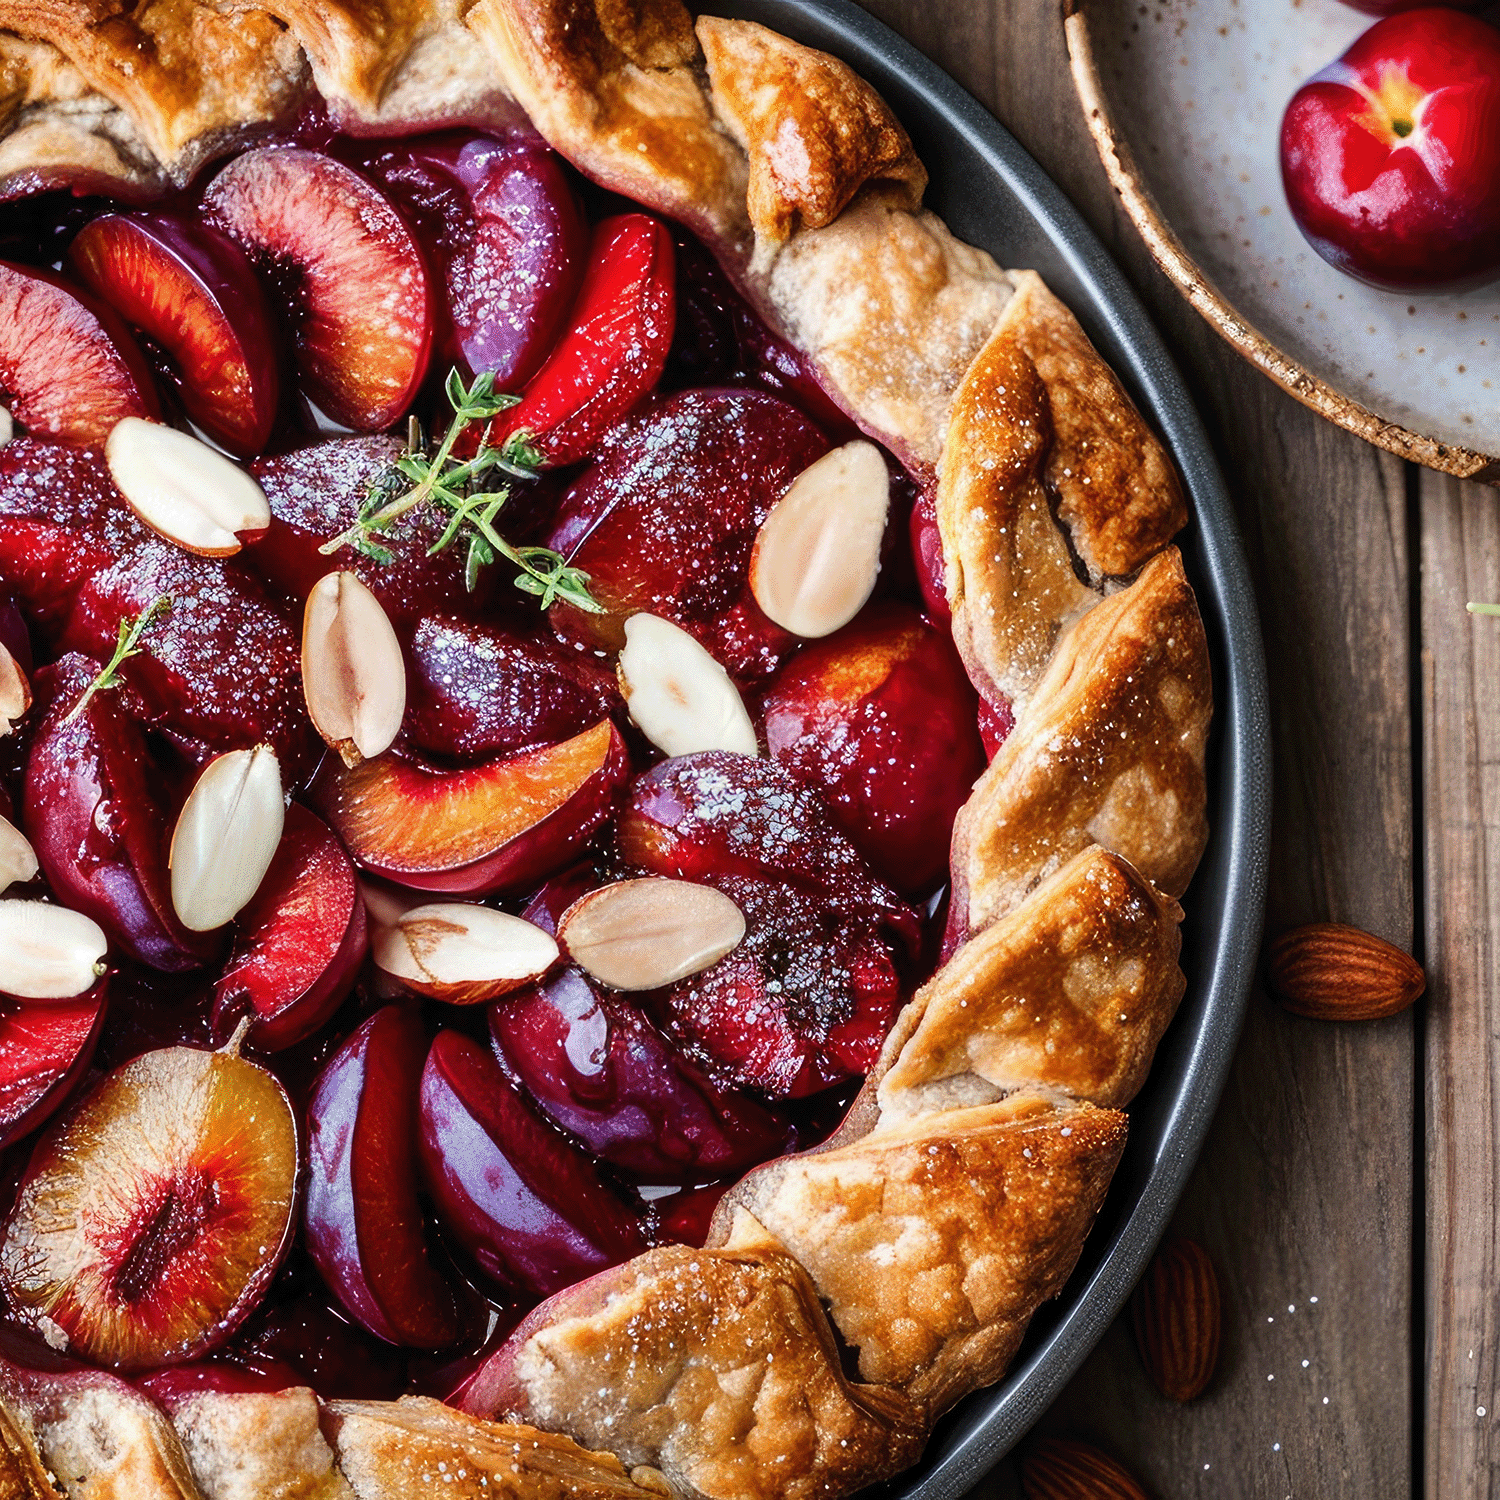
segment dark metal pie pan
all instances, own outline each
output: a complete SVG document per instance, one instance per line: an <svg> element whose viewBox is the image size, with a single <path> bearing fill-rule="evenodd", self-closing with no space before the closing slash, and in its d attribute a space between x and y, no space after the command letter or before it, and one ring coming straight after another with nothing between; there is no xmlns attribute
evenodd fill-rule
<svg viewBox="0 0 1500 1500"><path fill-rule="evenodd" d="M750 19L842 58L878 89L902 119L932 177L926 201L961 238L988 249L1005 266L1036 269L1069 305L1173 453L1190 495L1192 520L1179 542L1204 616L1214 673L1215 719L1209 750L1211 840L1184 904L1183 959L1188 991L1131 1115L1129 1145L1075 1273L1061 1296L1038 1313L1024 1347L1004 1381L965 1400L939 1424L923 1463L886 1489L903 1500L953 1500L968 1490L1032 1425L1073 1374L1119 1311L1166 1226L1209 1127L1238 1037L1256 959L1263 915L1271 800L1271 762L1262 645L1254 600L1227 493L1186 388L1137 297L1086 222L1014 138L944 72L849 0L710 0L702 10Z"/></svg>

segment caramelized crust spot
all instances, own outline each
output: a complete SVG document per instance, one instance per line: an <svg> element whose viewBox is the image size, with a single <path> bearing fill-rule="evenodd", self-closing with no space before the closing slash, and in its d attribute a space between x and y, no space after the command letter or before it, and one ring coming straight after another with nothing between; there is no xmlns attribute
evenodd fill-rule
<svg viewBox="0 0 1500 1500"><path fill-rule="evenodd" d="M1067 631L1018 722L957 818L953 852L954 888L967 893L968 931L978 932L1017 906L1033 888L1093 841L1128 859L1156 887L1174 898L1183 893L1207 840L1204 751L1211 710L1210 679L1204 628L1175 547L1149 562L1135 583L1099 603Z"/></svg>
<svg viewBox="0 0 1500 1500"><path fill-rule="evenodd" d="M369 133L387 127L406 129L473 122L493 128L525 123L498 84L482 43L463 22L470 0L257 0L258 5L286 23L308 54L317 85L334 118L355 133Z"/></svg>
<svg viewBox="0 0 1500 1500"><path fill-rule="evenodd" d="M902 1471L919 1455L924 1437L917 1413L902 1395L879 1387L853 1385L844 1377L827 1319L804 1269L784 1254L757 1249L735 1252L670 1247L653 1250L548 1303L515 1354L513 1401L525 1419L660 1470L677 1490L718 1500L803 1500L850 1491Z"/></svg>
<svg viewBox="0 0 1500 1500"><path fill-rule="evenodd" d="M25 1417L0 1405L0 1495L7 1500L62 1500L62 1494L38 1449L34 1433Z"/></svg>
<svg viewBox="0 0 1500 1500"><path fill-rule="evenodd" d="M935 215L891 205L878 185L864 190L830 225L797 233L780 251L764 280L764 294L774 318L793 342L816 362L829 386L853 417L919 469L933 467L942 451L950 404L971 362L984 346L1012 294L1011 281L987 253L958 241Z"/></svg>
<svg viewBox="0 0 1500 1500"><path fill-rule="evenodd" d="M1036 1306L1059 1291L1072 1270L1125 1144L1126 1118L1088 1105L1059 1107L1036 1095L1012 1097L997 1105L926 1116L825 1153L783 1159L753 1173L731 1193L735 1211L730 1247L783 1246L813 1277L845 1341L857 1348L862 1378L901 1387L930 1420L963 1394L998 1379L1011 1359Z"/></svg>
<svg viewBox="0 0 1500 1500"><path fill-rule="evenodd" d="M765 259L799 229L818 229L832 222L865 183L880 182L889 188L887 199L893 206L916 210L928 178L907 136L879 94L840 60L796 43L756 23L704 17L697 22L716 110L749 157L748 212L757 237L758 259Z"/></svg>
<svg viewBox="0 0 1500 1500"><path fill-rule="evenodd" d="M1133 574L1188 523L1186 503L1172 462L1127 395L1116 376L1092 346L1074 316L1033 271L1013 272L1017 292L996 333L1009 337L1033 363L1047 391L1054 437L1045 466L1045 481L1057 500L1057 512L1093 582Z"/></svg>
<svg viewBox="0 0 1500 1500"><path fill-rule="evenodd" d="M1037 368L1007 330L1008 308L999 329L969 367L954 398L939 471L936 511L943 542L955 644L977 689L988 701L1018 703L1028 695L1050 662L1062 629L1096 603L1100 595L1079 579L1042 479L1043 463L1056 444L1048 390Z"/></svg>
<svg viewBox="0 0 1500 1500"><path fill-rule="evenodd" d="M205 1389L173 1404L171 1415L204 1500L353 1500L354 1493L334 1464L334 1455L320 1429L320 1406L311 1388L296 1387L276 1392L219 1392Z"/></svg>
<svg viewBox="0 0 1500 1500"><path fill-rule="evenodd" d="M698 67L699 57L688 13L678 0L479 0L467 14L467 24L485 43L506 87L551 145L589 174L665 213L674 215L734 251L750 238L745 212L746 168L744 154L715 120Z"/></svg>
<svg viewBox="0 0 1500 1500"><path fill-rule="evenodd" d="M51 43L0 33L0 180L7 198L74 185L81 191L100 191L130 198L158 188L162 183L161 168L126 112L92 88L85 76Z"/></svg>
<svg viewBox="0 0 1500 1500"><path fill-rule="evenodd" d="M73 1366L65 1374L49 1375L27 1370L0 1356L0 1407L71 1500L107 1500L111 1497L148 1497L152 1500L201 1500L177 1433L160 1408L121 1379L98 1371Z"/></svg>
<svg viewBox="0 0 1500 1500"><path fill-rule="evenodd" d="M1176 901L1163 897L1124 860L1094 844L1083 850L1014 909L961 947L913 999L903 1020L909 1036L878 1089L882 1125L947 1108L984 1103L1034 1084L1104 1107L1122 1108L1146 1079L1156 1044L1172 1018L1186 985L1178 964L1181 910Z"/></svg>

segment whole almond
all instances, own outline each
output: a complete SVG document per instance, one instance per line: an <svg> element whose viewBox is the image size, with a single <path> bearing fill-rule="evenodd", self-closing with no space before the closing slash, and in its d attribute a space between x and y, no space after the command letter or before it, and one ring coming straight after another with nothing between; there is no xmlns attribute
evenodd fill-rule
<svg viewBox="0 0 1500 1500"><path fill-rule="evenodd" d="M1177 1237L1162 1244L1134 1295L1130 1311L1139 1354L1152 1382L1163 1395L1181 1404L1192 1400L1208 1386L1218 1361L1221 1332L1221 1308L1217 1276L1206 1250L1194 1241Z"/></svg>
<svg viewBox="0 0 1500 1500"><path fill-rule="evenodd" d="M1269 947L1269 977L1271 986L1284 1008L1296 1014L1317 1019L1340 1020L1371 1020L1391 1016L1409 1007L1425 990L1424 970L1404 951L1363 930L1343 924L1315 923L1295 928L1278 936Z"/></svg>
<svg viewBox="0 0 1500 1500"><path fill-rule="evenodd" d="M1021 1461L1021 1488L1026 1500L1149 1500L1147 1493L1135 1478L1117 1462L1095 1447L1075 1440L1044 1438L1033 1444Z"/></svg>

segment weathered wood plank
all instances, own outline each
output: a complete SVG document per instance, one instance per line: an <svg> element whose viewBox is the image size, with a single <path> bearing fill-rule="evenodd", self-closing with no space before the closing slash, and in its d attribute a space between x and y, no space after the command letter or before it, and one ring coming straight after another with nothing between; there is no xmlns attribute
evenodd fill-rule
<svg viewBox="0 0 1500 1500"><path fill-rule="evenodd" d="M1500 983L1494 934L1500 930L1500 620L1467 616L1466 599L1500 600L1500 508L1495 491L1427 473L1421 482L1422 644L1425 713L1426 897L1429 988L1427 1011L1426 1463L1426 1494L1436 1500L1500 1491L1500 1435L1496 1429L1497 1336L1500 1332L1497 1268L1497 1071L1500 1067Z"/></svg>
<svg viewBox="0 0 1500 1500"><path fill-rule="evenodd" d="M1412 1016L1354 1028L1288 1017L1258 991L1220 1112L1174 1226L1209 1246L1224 1285L1227 1324L1219 1377L1202 1399L1182 1409L1157 1396L1139 1367L1128 1331L1118 1324L1047 1418L1046 1427L1090 1434L1130 1458L1163 1495L1219 1500L1286 1495L1404 1497L1410 1494ZM1244 502L1255 506L1262 560L1261 603L1271 669L1278 782L1268 921L1271 930L1322 917L1354 922L1404 945L1410 941L1413 910L1404 481L1400 466L1274 397L1267 406L1243 389L1239 427L1224 439Z"/></svg>
<svg viewBox="0 0 1500 1500"><path fill-rule="evenodd" d="M1301 1495L1403 1497L1412 1493L1410 1349L1413 1020L1349 1029L1294 1020L1257 994L1224 1103L1177 1223L1212 1249L1225 1286L1227 1323L1220 1377L1205 1398L1180 1410L1149 1388L1125 1328L1113 1330L1042 1425L1099 1441L1129 1463L1162 1495L1214 1497ZM1311 416L1228 350L1156 271L1104 179L1071 88L1055 0L865 0L868 5L984 100L1045 166L1121 258L1188 373L1232 488L1258 582L1270 661L1277 761L1277 808L1269 921L1274 928L1325 916L1356 923L1408 944L1414 906L1406 482L1401 465Z"/></svg>

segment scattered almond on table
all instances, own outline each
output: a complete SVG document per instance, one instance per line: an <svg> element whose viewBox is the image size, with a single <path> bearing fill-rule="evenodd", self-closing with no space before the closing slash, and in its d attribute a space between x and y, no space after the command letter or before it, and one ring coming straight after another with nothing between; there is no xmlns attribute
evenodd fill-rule
<svg viewBox="0 0 1500 1500"><path fill-rule="evenodd" d="M1331 1020L1374 1020L1404 1011L1424 992L1426 981L1422 967L1399 948L1356 927L1333 923L1314 923L1295 928L1275 938L1267 950L1270 986L1285 1009L1302 1016Z"/></svg>
<svg viewBox="0 0 1500 1500"><path fill-rule="evenodd" d="M1181 1404L1192 1400L1202 1393L1212 1379L1218 1361L1221 1333L1221 1309L1218 1279L1207 1251L1193 1240L1172 1237L1161 1246L1132 1297L1131 1318L1140 1357L1153 1383L1164 1396Z"/></svg>
<svg viewBox="0 0 1500 1500"><path fill-rule="evenodd" d="M1116 1461L1093 1446L1074 1440L1045 1438L1031 1446L1021 1461L1021 1485L1025 1500L1149 1500L1148 1494L1136 1479Z"/></svg>

